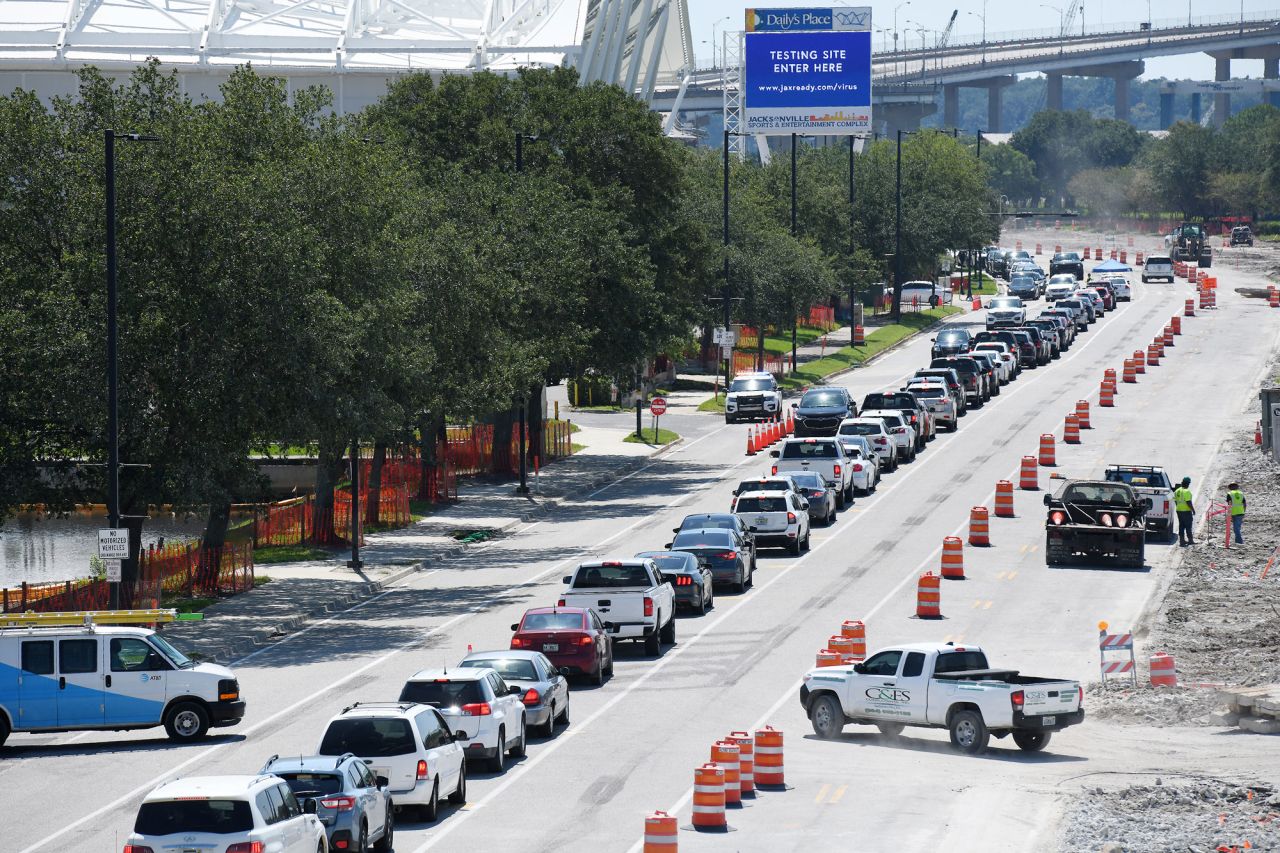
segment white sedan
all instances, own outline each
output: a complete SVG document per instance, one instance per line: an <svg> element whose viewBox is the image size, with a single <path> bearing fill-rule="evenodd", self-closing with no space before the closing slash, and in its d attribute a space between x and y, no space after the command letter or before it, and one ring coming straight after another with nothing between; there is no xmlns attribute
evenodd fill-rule
<svg viewBox="0 0 1280 853"><path fill-rule="evenodd" d="M854 488L864 494L869 493L874 490L880 479L880 456L873 447L870 436L847 434L838 434L837 439L849 458Z"/></svg>
<svg viewBox="0 0 1280 853"><path fill-rule="evenodd" d="M1016 360L1010 352L1007 344L1003 342L986 341L978 344L973 348L977 351L995 353L1000 357L997 366L999 382L1005 385L1013 379L1016 364Z"/></svg>
<svg viewBox="0 0 1280 853"><path fill-rule="evenodd" d="M1110 276L1106 279L1115 295L1116 301L1131 301L1131 288L1127 280L1121 276Z"/></svg>

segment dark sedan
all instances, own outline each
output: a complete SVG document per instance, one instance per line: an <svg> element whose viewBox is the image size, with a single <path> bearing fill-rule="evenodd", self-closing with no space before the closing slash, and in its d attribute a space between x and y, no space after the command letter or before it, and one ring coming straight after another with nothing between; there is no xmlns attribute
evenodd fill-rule
<svg viewBox="0 0 1280 853"><path fill-rule="evenodd" d="M796 484L799 492L809 504L808 514L812 521L828 525L835 523L837 513L837 493L833 485L827 483L823 476L816 472L792 472L791 477Z"/></svg>
<svg viewBox="0 0 1280 853"><path fill-rule="evenodd" d="M673 532L677 534L685 530L723 528L734 530L743 538L754 556L756 549L754 536L740 518L735 513L701 513L686 516ZM748 488L762 490L767 490L775 486L781 491L785 485L776 479L760 481L762 485L754 485ZM740 491L735 490L735 496Z"/></svg>
<svg viewBox="0 0 1280 853"><path fill-rule="evenodd" d="M972 334L966 329L943 329L932 342L931 358L937 358L961 354L969 350L972 338Z"/></svg>
<svg viewBox="0 0 1280 853"><path fill-rule="evenodd" d="M812 388L805 392L798 403L794 405L794 437L831 437L837 433L840 422L845 418L856 415L857 409L847 390L839 387Z"/></svg>
<svg viewBox="0 0 1280 853"><path fill-rule="evenodd" d="M701 615L713 606L714 593L712 573L703 560L693 553L682 551L647 551L638 553L634 557L652 559L664 577L670 581L674 589L676 606L690 609Z"/></svg>
<svg viewBox="0 0 1280 853"><path fill-rule="evenodd" d="M687 552L703 559L710 570L714 583L731 585L740 593L753 584L754 559L745 541L734 530L720 528L681 531L668 546L670 550Z"/></svg>

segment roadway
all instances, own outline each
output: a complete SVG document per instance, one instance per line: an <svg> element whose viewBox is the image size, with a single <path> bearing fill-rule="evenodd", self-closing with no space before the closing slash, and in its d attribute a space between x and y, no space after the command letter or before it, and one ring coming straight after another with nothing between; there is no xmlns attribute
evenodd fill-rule
<svg viewBox="0 0 1280 853"><path fill-rule="evenodd" d="M812 551L798 559L765 551L754 589L740 595L719 592L711 614L679 619L677 642L654 661L620 645L615 677L599 689L574 684L571 725L549 740L532 739L528 755L501 774L472 773L465 807L444 806L438 824L400 823L395 850L628 850L638 838L645 812L673 808L687 824L692 770L707 759L712 742L733 730L771 724L786 731L789 792L763 795L729 817L737 832L715 838L681 832L684 849L728 850L860 849L1043 850L1063 778L1153 760L1158 735L1091 722L1058 735L1045 754L1029 756L998 740L985 758L952 753L943 731L911 730L895 741L852 726L840 742L815 741L797 701L798 680L826 639L847 618L867 621L869 650L898 641L952 640L983 644L994 663L1037 674L1091 680L1096 674L1096 622L1105 618L1117 627L1134 624L1177 548L1149 544L1147 570L1047 569L1043 562L1043 493L1016 495L1018 519L992 519L992 549L965 549L967 580L944 585L941 623L913 619L916 576L936 567L942 538L963 530L971 505L990 504L995 481L1011 478L1021 456L1034 453L1041 433L1057 431L1077 399L1093 399L1103 371L1149 340L1181 306L1189 286L1134 283L1134 301L1103 317L1059 362L1027 372L985 407L971 410L955 434L942 433L914 463L886 476L876 494L858 499L831 529L814 528ZM12 737L0 767L10 848L25 851L119 851L142 795L171 776L255 772L271 754L310 754L329 717L356 700L391 699L414 670L456 662L468 649L504 648L513 622L525 607L554 601L566 570L579 559L660 548L684 513L726 510L734 481L767 467L768 457L744 457L746 426L728 427L709 415L699 433L636 473L453 562L419 574L357 607L314 624L234 664L250 708L246 721L197 745L174 747L158 732ZM1119 392L1116 409L1093 408L1094 427L1078 447L1058 446L1058 471L1094 476L1110 461L1162 463L1201 482L1226 428L1239 414L1272 354L1280 313L1230 292L1247 277L1220 268L1220 310L1188 320L1166 362ZM840 380L856 393L894 387L929 358L924 336ZM1218 757L1192 738L1169 766ZM981 324L979 312L955 321Z"/></svg>

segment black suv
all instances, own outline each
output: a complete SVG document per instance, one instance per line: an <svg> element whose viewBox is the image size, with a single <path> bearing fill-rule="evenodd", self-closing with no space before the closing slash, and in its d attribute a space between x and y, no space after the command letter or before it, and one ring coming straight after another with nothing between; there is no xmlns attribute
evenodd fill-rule
<svg viewBox="0 0 1280 853"><path fill-rule="evenodd" d="M1050 262L1049 271L1050 277L1060 274L1074 274L1079 281L1083 281L1085 276L1083 263L1078 253L1072 252L1062 252L1054 255Z"/></svg>
<svg viewBox="0 0 1280 853"><path fill-rule="evenodd" d="M1235 226L1232 230L1230 238L1230 245L1235 246L1240 245L1253 246L1253 235L1249 226Z"/></svg>
<svg viewBox="0 0 1280 853"><path fill-rule="evenodd" d="M990 399L991 394L990 385L987 379L987 372L976 359L966 356L953 356L933 360L930 364L930 368L953 368L961 378L966 398L972 405L979 406Z"/></svg>
<svg viewBox="0 0 1280 853"><path fill-rule="evenodd" d="M1012 331L1029 335L1036 349L1038 365L1048 364L1052 357L1052 349L1047 337L1036 327L1028 324L1016 328Z"/></svg>
<svg viewBox="0 0 1280 853"><path fill-rule="evenodd" d="M831 437L837 434L839 425L842 420L857 415L857 406L844 387L829 386L812 388L805 392L798 403L794 404L794 437Z"/></svg>
<svg viewBox="0 0 1280 853"><path fill-rule="evenodd" d="M959 355L971 349L972 335L967 329L943 329L933 341L933 345L931 349L931 358L938 358L953 355Z"/></svg>
<svg viewBox="0 0 1280 853"><path fill-rule="evenodd" d="M916 450L923 450L929 437L924 434L926 415L924 405L909 391L883 393L870 393L865 396L862 405L862 411L883 410L889 411L896 410L902 412L909 420L916 433Z"/></svg>

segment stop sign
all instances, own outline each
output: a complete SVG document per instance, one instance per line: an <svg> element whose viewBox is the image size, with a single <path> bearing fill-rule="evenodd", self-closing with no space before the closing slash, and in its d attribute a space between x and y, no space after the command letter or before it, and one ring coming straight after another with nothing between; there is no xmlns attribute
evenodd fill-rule
<svg viewBox="0 0 1280 853"><path fill-rule="evenodd" d="M666 398L660 397L654 397L650 403L650 408L652 415L659 416L665 413L667 406Z"/></svg>

